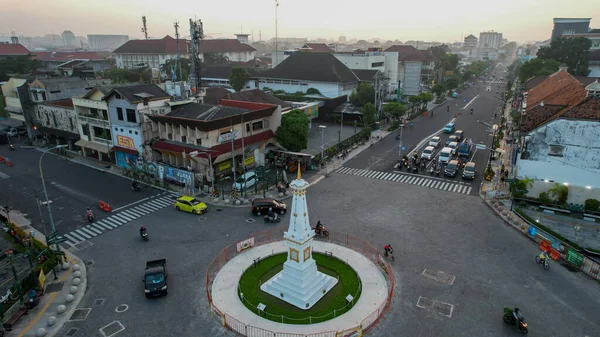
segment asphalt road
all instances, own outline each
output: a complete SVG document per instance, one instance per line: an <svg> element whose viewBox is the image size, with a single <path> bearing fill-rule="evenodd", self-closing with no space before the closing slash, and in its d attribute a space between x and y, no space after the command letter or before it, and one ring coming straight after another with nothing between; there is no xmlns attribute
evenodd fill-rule
<svg viewBox="0 0 600 337"><path fill-rule="evenodd" d="M110 204L113 209L124 206L144 198L162 193L162 191L145 186L140 192L133 192L130 188L130 181L126 179L90 168L49 153L45 155L42 161L42 166L51 207L56 226L59 233L67 233L89 224L85 216L86 207L90 207L94 212L97 222L109 215L98 208L98 201L102 200ZM36 197L45 202L38 164L42 152L34 149L28 149L17 147L17 151L10 151L7 146L3 144L0 148L0 156L9 157L13 163L13 168L4 164L0 164L0 206L8 205L12 208L27 214L34 227L42 232L50 233L51 229L46 206L41 206L41 216L37 204ZM39 219L44 219L44 225Z"/></svg>
<svg viewBox="0 0 600 337"><path fill-rule="evenodd" d="M335 173L309 189L307 196L311 222L321 221L330 229L359 235L369 233L368 240L378 248L390 243L395 249L396 259L393 265L397 283L391 309L367 336L520 336L520 332L502 323L503 306L518 306L529 323L531 336L599 336L600 330L597 309L600 305L600 289L597 283L580 273L574 273L553 262L549 271L542 269L533 259L539 252L534 244L494 215L479 197L451 194L411 185L398 189L384 181L350 176ZM219 212L213 206L203 218L165 208L92 239L93 245L76 253L88 264L90 284L80 308L92 308L85 321L69 322L57 336L65 336L72 329L79 329L75 336L100 336L99 329L117 320L126 328L114 337L159 337L235 336L210 316L205 296L205 269L215 255L228 245L248 237L249 233L272 227L251 216L248 208L225 209ZM163 298L146 299L143 294L142 278L145 261L167 257L169 273L169 294ZM420 297L453 305L451 318L415 306ZM451 285L435 281L422 275L424 269L444 272L455 277ZM141 241L137 229L141 223L149 228L150 242ZM114 310L121 304L126 304L128 309L120 314ZM288 224L288 218L284 217L280 225ZM258 221L251 223L245 222L249 217Z"/></svg>
<svg viewBox="0 0 600 337"><path fill-rule="evenodd" d="M413 126L408 125L402 128L402 144L404 148L401 155L409 155L415 151L420 155L422 151L427 145L429 139L434 136L440 136L442 140L435 153L438 156L450 134L441 133L442 128L449 122L454 122L456 130L464 130L464 137L472 139L474 144L483 144L490 148L492 144L492 132L489 126L499 123L500 119L501 100L498 96L505 91L505 82L487 81L485 83L477 84L464 91L455 98L451 98L433 109L433 115L423 116L416 119ZM356 156L343 165L347 167L365 170L392 172L400 157L400 141L395 138L401 131L397 130L372 146L373 151L366 151ZM477 171L476 178L472 181L460 182L472 187L470 194L476 194L482 179L489 157L489 150L478 150L474 149L468 161L475 161ZM441 171L440 179L447 182L460 181L461 170L454 178L444 177ZM413 175L432 177L429 171L421 171ZM504 68L498 67L498 75L503 72ZM485 89L491 85L491 92ZM474 112L470 114L471 107ZM498 89L499 94L495 94ZM496 118L493 113L497 113ZM401 170L406 172L406 168Z"/></svg>

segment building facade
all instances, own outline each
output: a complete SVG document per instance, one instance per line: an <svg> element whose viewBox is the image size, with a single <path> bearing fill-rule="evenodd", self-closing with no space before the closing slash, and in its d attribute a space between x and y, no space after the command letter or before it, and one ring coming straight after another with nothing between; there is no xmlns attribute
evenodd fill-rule
<svg viewBox="0 0 600 337"><path fill-rule="evenodd" d="M334 56L350 69L365 70L378 70L384 73L385 69L385 55L381 50L376 52L362 52L340 53L334 53Z"/></svg>
<svg viewBox="0 0 600 337"><path fill-rule="evenodd" d="M502 33L494 32L495 31L492 31L488 32L481 32L479 38L478 43L478 47L481 48L487 48L498 49L502 46L502 42L503 38Z"/></svg>
<svg viewBox="0 0 600 337"><path fill-rule="evenodd" d="M38 130L42 133L49 143L56 141L56 144L64 144L68 145L69 149L73 150L75 143L79 138L79 134L77 130L77 117L73 107L71 99L65 99L67 100L49 101L37 105L36 114L36 118L38 126Z"/></svg>
<svg viewBox="0 0 600 337"><path fill-rule="evenodd" d="M110 150L113 145L107 102L101 99L113 88L111 87L100 86L92 89L84 95L73 97L72 100L75 113L77 117L77 130L80 139L74 144L81 148L81 154L84 156L89 156L99 160L111 162Z"/></svg>
<svg viewBox="0 0 600 337"><path fill-rule="evenodd" d="M156 115L164 115L170 111L169 102L171 98L166 92L156 85L136 85L124 87L115 87L101 99L107 102L113 146L111 150L115 155L116 166L129 169L136 167L138 159L142 161L152 161L150 143L152 132L151 123L147 116Z"/></svg>
<svg viewBox="0 0 600 337"><path fill-rule="evenodd" d="M227 58L229 61L236 62L247 62L256 58L256 49L249 45L248 34L236 34L237 39L214 39L202 40L199 45L199 58L203 61L205 57L205 54L220 54Z"/></svg>
<svg viewBox="0 0 600 337"><path fill-rule="evenodd" d="M107 51L111 52L118 48L128 41L129 41L129 35L108 35L92 34L88 34L87 37L90 50L95 51Z"/></svg>
<svg viewBox="0 0 600 337"><path fill-rule="evenodd" d="M137 68L146 66L152 68L160 69L160 66L165 64L167 60L176 59L178 54L178 49L181 58L188 58L189 52L189 41L184 39L177 40L168 35L161 39L135 40L129 40L113 51L116 59L116 64L118 68Z"/></svg>
<svg viewBox="0 0 600 337"><path fill-rule="evenodd" d="M588 34L590 25L591 18L553 18L553 29L551 35L551 40L555 40L565 35L584 34Z"/></svg>
<svg viewBox="0 0 600 337"><path fill-rule="evenodd" d="M68 30L64 31L63 31L61 35L64 45L68 47L72 47L76 46L75 35L72 31Z"/></svg>
<svg viewBox="0 0 600 337"><path fill-rule="evenodd" d="M466 49L470 51L476 49L478 45L478 38L471 34L464 38L464 43L463 47Z"/></svg>

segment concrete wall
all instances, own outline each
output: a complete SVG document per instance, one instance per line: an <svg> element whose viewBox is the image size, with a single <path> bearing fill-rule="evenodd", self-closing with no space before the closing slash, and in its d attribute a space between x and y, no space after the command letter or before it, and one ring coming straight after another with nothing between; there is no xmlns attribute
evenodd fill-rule
<svg viewBox="0 0 600 337"><path fill-rule="evenodd" d="M422 67L422 63L419 61L407 61L403 63L403 76L402 91L402 95L415 96L420 94L421 75Z"/></svg>
<svg viewBox="0 0 600 337"><path fill-rule="evenodd" d="M334 54L334 56L350 69L369 70L378 70L384 72L385 70L385 63L386 59L385 55L381 52L371 52L373 53L355 54ZM383 63L383 65L374 67L372 63Z"/></svg>
<svg viewBox="0 0 600 337"><path fill-rule="evenodd" d="M37 117L42 126L49 128L56 129L73 133L78 134L76 113L74 109L70 107L66 107L42 104L37 105Z"/></svg>
<svg viewBox="0 0 600 337"><path fill-rule="evenodd" d="M587 199L595 199L600 200L600 189L595 188L589 189L585 187L579 186L568 186L569 195L568 196L567 203L570 203L583 205ZM533 186L530 188L528 188L528 192L526 196L534 198L539 198L540 193L547 192L555 186L555 182L547 182L538 180L533 182Z"/></svg>

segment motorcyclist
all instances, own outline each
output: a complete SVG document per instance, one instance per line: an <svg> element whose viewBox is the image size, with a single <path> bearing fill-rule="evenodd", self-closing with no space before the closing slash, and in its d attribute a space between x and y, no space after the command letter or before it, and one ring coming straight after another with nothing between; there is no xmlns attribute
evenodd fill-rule
<svg viewBox="0 0 600 337"><path fill-rule="evenodd" d="M316 232L318 232L318 233L322 231L324 227L324 225L319 221L321 220L319 220L316 225L315 228Z"/></svg>
<svg viewBox="0 0 600 337"><path fill-rule="evenodd" d="M393 249L391 245L389 244L387 244L384 248L385 255L387 256L393 254Z"/></svg>
<svg viewBox="0 0 600 337"><path fill-rule="evenodd" d="M517 322L519 321L523 321L524 317L521 314L519 308L514 308L513 313L513 315Z"/></svg>
<svg viewBox="0 0 600 337"><path fill-rule="evenodd" d="M268 214L268 218L271 220L275 220L276 218L276 214L274 213L272 208L269 208Z"/></svg>
<svg viewBox="0 0 600 337"><path fill-rule="evenodd" d="M139 189L140 186L138 181L134 180L132 180L132 185L130 186L134 189Z"/></svg>
<svg viewBox="0 0 600 337"><path fill-rule="evenodd" d="M145 226L141 226L139 232L140 230L140 235L144 236L143 235L147 232L147 230Z"/></svg>
<svg viewBox="0 0 600 337"><path fill-rule="evenodd" d="M86 217L88 217L88 218L92 216L93 216L93 214L92 210L88 207L86 210L85 215L86 213Z"/></svg>
<svg viewBox="0 0 600 337"><path fill-rule="evenodd" d="M470 109L470 114L473 114L473 108Z"/></svg>
<svg viewBox="0 0 600 337"><path fill-rule="evenodd" d="M539 256L540 260L540 261L542 264L546 261L549 260L548 257L547 253L544 251L542 251Z"/></svg>

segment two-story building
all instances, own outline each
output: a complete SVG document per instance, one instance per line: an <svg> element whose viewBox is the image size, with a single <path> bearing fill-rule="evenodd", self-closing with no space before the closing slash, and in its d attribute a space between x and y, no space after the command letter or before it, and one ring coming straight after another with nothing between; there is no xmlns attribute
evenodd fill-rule
<svg viewBox="0 0 600 337"><path fill-rule="evenodd" d="M116 64L118 68L138 68L144 66L160 69L160 66L165 64L169 59L176 59L179 50L180 58L188 58L189 52L189 40L181 39L177 40L168 35L161 39L135 40L130 40L126 42L118 48L113 51L116 59Z"/></svg>
<svg viewBox="0 0 600 337"><path fill-rule="evenodd" d="M79 139L79 134L77 130L77 116L74 110L71 98L62 100L48 101L37 104L36 115L38 130L42 133L49 143L64 144L68 145L69 149L73 150L77 140Z"/></svg>
<svg viewBox="0 0 600 337"><path fill-rule="evenodd" d="M332 54L328 53L295 52L274 68L257 73L255 77L258 83L258 88L262 89L267 88L275 90L282 90L288 93L302 92L306 93L309 88L315 88L324 96L330 98L340 97L345 95L349 96L358 86L359 80L352 70L345 65Z"/></svg>
<svg viewBox="0 0 600 337"><path fill-rule="evenodd" d="M526 177L533 180L533 185L526 194L537 199L542 192L547 192L557 184L567 186L569 191L568 203L583 204L586 199L600 199L600 187L598 158L600 158L600 84L596 81L585 87L563 69L552 75L543 82L527 92L521 126L521 133L524 137L521 146L521 153L516 162L516 176L521 179Z"/></svg>
<svg viewBox="0 0 600 337"><path fill-rule="evenodd" d="M428 67L430 68L434 66L433 60L429 60L424 54L413 46L409 45L393 45L385 50L386 54L391 52L397 53L394 55L390 54L391 57L396 56L396 59L387 61L389 59L386 55L386 73L389 69L391 73L395 72L397 80L403 96L415 96L420 94L421 90L421 84L424 80L427 81L429 74L424 68Z"/></svg>
<svg viewBox="0 0 600 337"><path fill-rule="evenodd" d="M111 66L111 63L108 58L111 55L107 52L98 52L76 51L70 51L66 52L62 51L32 51L32 57L39 61L43 66L45 68L50 69L54 69L70 61L78 60L87 62L87 65L95 71L101 71Z"/></svg>
<svg viewBox="0 0 600 337"><path fill-rule="evenodd" d="M152 146L156 154L155 159L176 167L188 167L197 174L200 180L211 182L214 177L218 178L230 174L233 168L232 158L234 157L236 170L244 166L249 169L256 165L264 165L265 159L264 151L267 144L274 139L276 130L281 123L281 107L273 104L246 102L222 99L220 105L213 105L198 103L191 103L177 108L163 116L155 115L150 117L153 123L152 128L153 132L152 136L159 139Z"/></svg>
<svg viewBox="0 0 600 337"><path fill-rule="evenodd" d="M153 132L151 122L148 116L157 115L163 115L170 112L170 107L168 103L171 99L170 95L158 86L152 85L136 85L112 88L102 99L108 103L108 117L110 121L112 141L114 145L111 149L115 154L116 166L130 169L136 167L138 159L147 161L152 159L150 144Z"/></svg>
<svg viewBox="0 0 600 337"><path fill-rule="evenodd" d="M5 105L4 109L10 119L21 122L25 126L27 123L23 107L24 106L31 102L31 98L29 94L29 88L28 84L33 80L31 79L13 77L1 85L2 91L5 101Z"/></svg>
<svg viewBox="0 0 600 337"><path fill-rule="evenodd" d="M107 101L101 100L114 88L111 86L99 86L92 89L83 95L73 97L72 100L74 109L77 116L77 129L80 139L74 144L81 148L81 152L83 156L89 156L102 161L112 162L110 154L113 145Z"/></svg>
<svg viewBox="0 0 600 337"><path fill-rule="evenodd" d="M255 59L256 55L256 49L250 45L248 38L249 34L236 34L236 39L207 39L200 42L198 50L200 60L204 62L205 54L220 54L227 58L229 61L236 62L247 62Z"/></svg>

